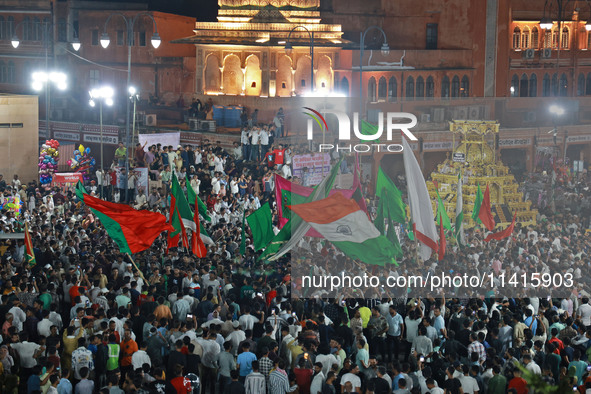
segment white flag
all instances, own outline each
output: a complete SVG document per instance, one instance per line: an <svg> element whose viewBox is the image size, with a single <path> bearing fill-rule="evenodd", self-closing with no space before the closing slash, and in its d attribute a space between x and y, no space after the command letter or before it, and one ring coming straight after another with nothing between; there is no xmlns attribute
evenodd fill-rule
<svg viewBox="0 0 591 394"><path fill-rule="evenodd" d="M413 224L414 235L419 242L419 254L424 261L428 260L433 252L438 250L438 235L434 219L434 214L426 183L418 163L412 149L404 137L402 138L403 152L403 157L407 184L408 196Z"/></svg>
<svg viewBox="0 0 591 394"><path fill-rule="evenodd" d="M461 245L465 244L464 240L464 236L463 219L464 219L463 212L463 200L462 185L463 181L460 172L458 175L457 196L456 201L456 214L455 227L454 231L457 242Z"/></svg>

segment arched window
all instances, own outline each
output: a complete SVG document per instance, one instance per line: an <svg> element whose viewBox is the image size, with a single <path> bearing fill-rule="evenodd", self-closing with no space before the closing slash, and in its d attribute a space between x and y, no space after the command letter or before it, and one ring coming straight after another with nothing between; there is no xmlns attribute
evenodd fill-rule
<svg viewBox="0 0 591 394"><path fill-rule="evenodd" d="M58 21L58 41L61 42L67 42L67 23L65 18L59 18Z"/></svg>
<svg viewBox="0 0 591 394"><path fill-rule="evenodd" d="M461 80L460 95L462 97L469 97L470 95L469 84L469 80L467 76L465 75L464 75Z"/></svg>
<svg viewBox="0 0 591 394"><path fill-rule="evenodd" d="M551 94L550 78L548 74L546 73L543 78L542 93L543 97L549 97Z"/></svg>
<svg viewBox="0 0 591 394"><path fill-rule="evenodd" d="M397 81L395 77L390 77L390 78L388 82L388 102L392 102L396 101L397 95Z"/></svg>
<svg viewBox="0 0 591 394"><path fill-rule="evenodd" d="M553 49L557 49L558 48L559 32L557 27L552 29L552 47Z"/></svg>
<svg viewBox="0 0 591 394"><path fill-rule="evenodd" d="M559 92L560 96L565 97L567 96L568 92L568 82L566 74L563 73L560 78L559 85Z"/></svg>
<svg viewBox="0 0 591 394"><path fill-rule="evenodd" d="M371 102L376 102L376 82L375 77L372 76L369 80L368 83L368 97Z"/></svg>
<svg viewBox="0 0 591 394"><path fill-rule="evenodd" d="M41 41L42 39L42 32L43 26L42 28L41 20L37 17L35 17L33 23L32 38L30 38L34 41Z"/></svg>
<svg viewBox="0 0 591 394"><path fill-rule="evenodd" d="M342 78L340 85L340 91L344 94L349 95L349 83L347 78L345 77Z"/></svg>
<svg viewBox="0 0 591 394"><path fill-rule="evenodd" d="M3 60L2 62L0 59L0 83L6 83L7 77L7 69L6 65Z"/></svg>
<svg viewBox="0 0 591 394"><path fill-rule="evenodd" d="M32 25L30 19L31 18L27 16L23 18L22 26L23 36L23 40L27 41L32 39L32 33L31 35Z"/></svg>
<svg viewBox="0 0 591 394"><path fill-rule="evenodd" d="M425 89L424 81L423 77L419 76L416 81L416 97L417 99L421 99L424 98L424 87Z"/></svg>
<svg viewBox="0 0 591 394"><path fill-rule="evenodd" d="M460 89L460 81L458 76L457 75L453 77L451 87L451 98L452 96L454 98L459 97Z"/></svg>
<svg viewBox="0 0 591 394"><path fill-rule="evenodd" d="M433 98L434 96L434 81L432 76L429 76L426 81L426 95L424 95L428 98Z"/></svg>
<svg viewBox="0 0 591 394"><path fill-rule="evenodd" d="M537 78L536 74L532 74L530 77L529 84L529 97L537 97Z"/></svg>
<svg viewBox="0 0 591 394"><path fill-rule="evenodd" d="M528 49L530 46L530 32L528 27L524 27L521 37L521 48L524 49Z"/></svg>
<svg viewBox="0 0 591 394"><path fill-rule="evenodd" d="M405 96L407 100L413 100L414 98L414 78L411 76L409 76L406 81L406 83Z"/></svg>
<svg viewBox="0 0 591 394"><path fill-rule="evenodd" d="M517 75L513 75L512 80L511 78L510 95L512 97L519 97L519 79Z"/></svg>
<svg viewBox="0 0 591 394"><path fill-rule="evenodd" d="M534 49L538 49L539 47L539 34L538 29L535 25L532 29L531 36L531 47Z"/></svg>
<svg viewBox="0 0 591 394"><path fill-rule="evenodd" d="M579 74L578 80L577 83L577 96L584 96L585 94L585 78L583 74Z"/></svg>
<svg viewBox="0 0 591 394"><path fill-rule="evenodd" d="M15 83L15 66L13 61L8 61L7 74L7 78L6 82L11 83Z"/></svg>
<svg viewBox="0 0 591 394"><path fill-rule="evenodd" d="M526 74L523 74L520 81L519 92L520 93L519 96L522 97L527 97L528 93L529 93L528 84L529 80Z"/></svg>
<svg viewBox="0 0 591 394"><path fill-rule="evenodd" d="M561 48L564 49L568 49L569 47L569 30L566 26L562 28L561 44Z"/></svg>
<svg viewBox="0 0 591 394"><path fill-rule="evenodd" d="M14 17L10 16L7 19L6 33L8 39L12 37L14 34L15 25L14 22Z"/></svg>
<svg viewBox="0 0 591 394"><path fill-rule="evenodd" d="M558 76L555 72L552 77L552 95L554 96L558 96L559 94L559 87L558 80Z"/></svg>
<svg viewBox="0 0 591 394"><path fill-rule="evenodd" d="M387 96L387 85L386 78L382 76L383 77L380 77L378 85L378 98L381 100L385 100Z"/></svg>
<svg viewBox="0 0 591 394"><path fill-rule="evenodd" d="M552 34L551 30L547 29L545 30L544 31L544 37L543 48L551 48L552 46Z"/></svg>
<svg viewBox="0 0 591 394"><path fill-rule="evenodd" d="M444 98L449 98L450 96L450 81L448 76L444 76L441 86L441 97Z"/></svg>
<svg viewBox="0 0 591 394"><path fill-rule="evenodd" d="M517 50L520 49L521 37L521 31L519 27L515 27L513 33L513 49Z"/></svg>

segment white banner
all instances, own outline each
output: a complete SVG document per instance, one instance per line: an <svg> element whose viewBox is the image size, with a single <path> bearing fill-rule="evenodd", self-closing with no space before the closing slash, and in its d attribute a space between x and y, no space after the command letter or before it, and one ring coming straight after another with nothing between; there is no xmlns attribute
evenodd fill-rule
<svg viewBox="0 0 591 394"><path fill-rule="evenodd" d="M448 150L452 150L452 141L441 141L439 142L423 142L423 151L435 151Z"/></svg>
<svg viewBox="0 0 591 394"><path fill-rule="evenodd" d="M163 146L172 146L175 150L180 143L180 132L176 132L174 133L168 133L146 134L139 134L138 137L139 143L143 146L147 141L147 143L144 149L147 153L149 146L158 144L159 142Z"/></svg>
<svg viewBox="0 0 591 394"><path fill-rule="evenodd" d="M148 194L148 180L149 182L148 173L148 168L144 167L137 167L132 170L131 170L134 174L136 178L136 190L139 190L140 188L144 190L145 194Z"/></svg>
<svg viewBox="0 0 591 394"><path fill-rule="evenodd" d="M516 138L514 139L499 139L499 147L509 147L524 146L528 146L532 145L532 139L530 138Z"/></svg>
<svg viewBox="0 0 591 394"><path fill-rule="evenodd" d="M308 176L307 184L304 186L314 186L320 183L325 175L329 174L331 170L330 161L330 154L326 153L316 153L314 154L295 155L292 159L292 176L302 179L303 175L303 168L307 168Z"/></svg>
<svg viewBox="0 0 591 394"><path fill-rule="evenodd" d="M589 135L585 135L571 136L567 137L567 143L571 143L584 142L591 141L591 135L587 134Z"/></svg>
<svg viewBox="0 0 591 394"><path fill-rule="evenodd" d="M83 140L84 142L93 143L99 143L101 142L100 135L90 134L84 134L83 136ZM118 145L118 137L116 136L111 136L103 135L103 144L110 145Z"/></svg>
<svg viewBox="0 0 591 394"><path fill-rule="evenodd" d="M74 141L76 142L80 141L80 134L78 133L64 132L54 131L53 134L53 138L59 141L62 140L70 141Z"/></svg>

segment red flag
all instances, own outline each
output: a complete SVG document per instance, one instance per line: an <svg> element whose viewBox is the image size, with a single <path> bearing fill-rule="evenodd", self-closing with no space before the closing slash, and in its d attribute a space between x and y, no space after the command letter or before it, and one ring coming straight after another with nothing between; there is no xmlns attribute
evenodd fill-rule
<svg viewBox="0 0 591 394"><path fill-rule="evenodd" d="M513 231L516 219L516 212L515 212L511 225L505 229L501 231L494 233L489 234L485 239L485 242L488 242L492 239L501 240L510 236L511 236Z"/></svg>
<svg viewBox="0 0 591 394"><path fill-rule="evenodd" d="M34 267L36 264L36 260L34 252L33 247L31 236L29 232L28 225L25 221L25 249L25 261L28 263L29 267Z"/></svg>
<svg viewBox="0 0 591 394"><path fill-rule="evenodd" d="M207 250L203 241L200 235L200 226L199 213L197 208L198 206L198 202L196 198L195 205L196 209L194 211L194 221L196 225L196 229L192 235L192 242L191 248L193 252L196 256L200 258L204 258L207 254Z"/></svg>
<svg viewBox="0 0 591 394"><path fill-rule="evenodd" d="M440 220L439 238L438 255L438 259L439 261L443 260L445 253L446 248L446 244L445 231L443 225L443 221L440 214Z"/></svg>
<svg viewBox="0 0 591 394"><path fill-rule="evenodd" d="M491 208L490 197L490 193L488 183L483 197L483 198L478 217L486 228L491 232L495 227L495 221L492 215Z"/></svg>

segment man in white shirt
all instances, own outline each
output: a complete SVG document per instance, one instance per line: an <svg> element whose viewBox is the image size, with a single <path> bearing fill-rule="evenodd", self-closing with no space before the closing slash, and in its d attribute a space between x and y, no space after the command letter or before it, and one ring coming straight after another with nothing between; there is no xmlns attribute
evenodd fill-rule
<svg viewBox="0 0 591 394"><path fill-rule="evenodd" d="M26 369L30 369L37 365L37 358L41 356L45 351L45 346L41 346L35 343L26 341L26 335L24 335L20 338L24 340L20 342L9 344L9 346L17 352L19 356L20 360L20 366Z"/></svg>
<svg viewBox="0 0 591 394"><path fill-rule="evenodd" d="M353 390L348 392L361 392L361 380L358 376L359 372L359 366L355 364L349 373L344 374L341 378L340 385L346 389L349 387Z"/></svg>
<svg viewBox="0 0 591 394"><path fill-rule="evenodd" d="M469 372L470 368L468 365L462 365L463 376L459 377L462 389L464 394L479 394L479 387L477 382L475 378L469 376Z"/></svg>
<svg viewBox="0 0 591 394"><path fill-rule="evenodd" d="M577 311L577 315L581 320L583 325L587 327L588 329L591 325L591 305L589 305L589 298L585 297L583 299L582 297L582 302Z"/></svg>
<svg viewBox="0 0 591 394"><path fill-rule="evenodd" d="M251 143L250 150L251 148L250 156L250 160L253 161L260 161L259 147L260 139L260 130L256 128L251 132Z"/></svg>
<svg viewBox="0 0 591 394"><path fill-rule="evenodd" d="M228 341L232 343L232 348L231 352L236 356L238 351L239 345L240 343L246 339L245 333L241 330L239 321L233 321L232 323L234 330L235 331L232 332L226 337L226 341Z"/></svg>
<svg viewBox="0 0 591 394"><path fill-rule="evenodd" d="M42 336L49 337L51 334L51 326L54 325L50 319L49 321L49 311L44 310L42 311L43 319L38 323L37 328L39 335L44 335Z"/></svg>
<svg viewBox="0 0 591 394"><path fill-rule="evenodd" d="M323 367L322 363L318 362L317 361L314 365L314 373L310 388L310 394L322 394L322 387L325 377L322 371Z"/></svg>
<svg viewBox="0 0 591 394"><path fill-rule="evenodd" d="M134 370L137 370L138 368L142 368L143 364L149 364L151 367L151 360L146 351L147 347L147 346L146 342L141 342L140 345L140 350L139 350L132 355L132 365Z"/></svg>

